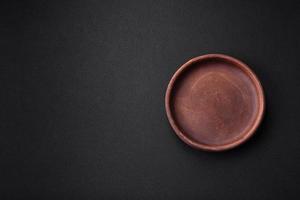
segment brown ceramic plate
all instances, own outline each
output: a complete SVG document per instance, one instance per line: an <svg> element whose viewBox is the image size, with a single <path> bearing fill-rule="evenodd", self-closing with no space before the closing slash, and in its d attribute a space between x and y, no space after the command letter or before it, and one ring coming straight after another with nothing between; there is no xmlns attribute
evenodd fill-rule
<svg viewBox="0 0 300 200"><path fill-rule="evenodd" d="M259 125L262 119L264 111L264 96L262 87L257 77L249 68L246 64L230 56L219 54L207 54L209 55L200 56L192 59L180 67L171 79L166 92L165 103L168 120L178 137L189 145L195 148L211 151L220 151L230 149L241 144L251 137Z"/></svg>

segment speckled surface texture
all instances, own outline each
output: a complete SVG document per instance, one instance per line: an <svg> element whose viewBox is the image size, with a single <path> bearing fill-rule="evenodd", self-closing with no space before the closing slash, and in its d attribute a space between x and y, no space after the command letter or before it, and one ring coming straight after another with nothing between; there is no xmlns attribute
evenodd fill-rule
<svg viewBox="0 0 300 200"><path fill-rule="evenodd" d="M158 200L170 199L175 200L203 199L207 200L234 199L252 200L271 199L299 199L300 171L300 106L299 54L300 50L299 1L257 1L181 0L147 1L83 0L61 1L30 0L26 1L0 1L0 8L0 97L0 200L30 199L57 200L68 199L97 200L101 199ZM238 58L250 66L259 78L264 88L266 100L266 114L257 132L249 141L237 148L224 152L214 153L195 150L182 142L174 133L167 120L164 103L166 88L174 72L184 63L191 58L209 53L222 53Z"/></svg>

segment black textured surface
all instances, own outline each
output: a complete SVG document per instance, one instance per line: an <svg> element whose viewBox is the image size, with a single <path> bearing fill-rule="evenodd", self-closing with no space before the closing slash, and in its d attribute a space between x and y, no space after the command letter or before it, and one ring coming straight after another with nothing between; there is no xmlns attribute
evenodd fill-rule
<svg viewBox="0 0 300 200"><path fill-rule="evenodd" d="M0 35L1 71L0 76L0 196L0 200L30 199L223 199L298 199L300 184L300 113L299 38L300 10L297 1L265 2L219 1L44 1L1 2ZM170 128L165 115L164 104L164 93L169 80L178 67L190 58L207 53L222 53L234 56L249 64L259 77L265 89L267 108L265 119L257 134L248 142L239 148L223 153L209 153L193 150L178 139Z"/></svg>

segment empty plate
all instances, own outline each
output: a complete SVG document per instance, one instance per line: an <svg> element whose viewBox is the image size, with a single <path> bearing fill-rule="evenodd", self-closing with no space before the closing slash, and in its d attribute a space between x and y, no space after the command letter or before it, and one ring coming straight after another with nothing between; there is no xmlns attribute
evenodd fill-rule
<svg viewBox="0 0 300 200"><path fill-rule="evenodd" d="M166 92L165 103L168 120L178 137L189 145L195 148L211 151L220 151L229 149L237 146L244 142L251 137L259 125L262 119L264 111L264 96L262 87L257 77L246 64L230 56L219 54L209 54L194 58L189 61L180 67L173 76L170 81Z"/></svg>

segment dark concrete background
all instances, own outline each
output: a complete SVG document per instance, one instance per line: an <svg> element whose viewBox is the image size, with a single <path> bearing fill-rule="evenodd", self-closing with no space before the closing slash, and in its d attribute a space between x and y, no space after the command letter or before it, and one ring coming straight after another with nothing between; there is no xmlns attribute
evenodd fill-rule
<svg viewBox="0 0 300 200"><path fill-rule="evenodd" d="M300 94L299 56L300 48L300 1L179 1L38 1L0 1L0 53L1 58L0 69L0 200L30 199L219 199L298 199L300 189ZM239 148L223 153L210 153L193 150L178 139L169 126L164 109L164 94L169 80L178 67L190 58L207 53L224 53L238 58L250 65L261 80L265 90L267 107L265 119L257 133L251 140Z"/></svg>

